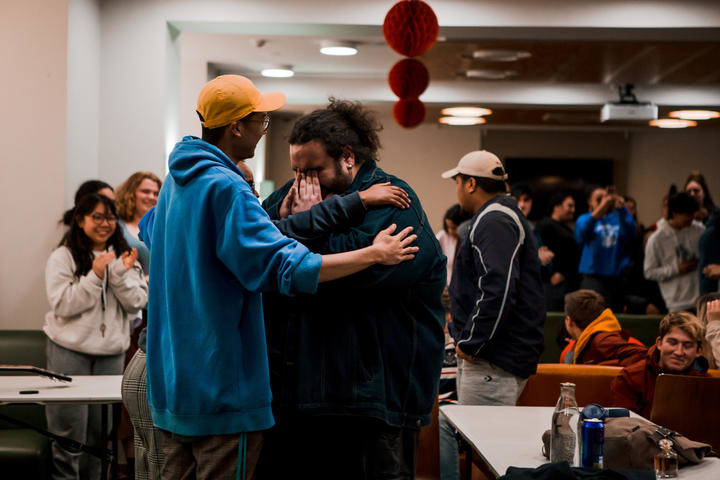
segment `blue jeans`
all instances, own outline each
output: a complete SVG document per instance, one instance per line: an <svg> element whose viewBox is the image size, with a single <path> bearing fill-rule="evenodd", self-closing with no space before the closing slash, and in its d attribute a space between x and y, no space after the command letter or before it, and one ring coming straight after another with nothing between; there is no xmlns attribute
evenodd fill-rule
<svg viewBox="0 0 720 480"><path fill-rule="evenodd" d="M459 404L464 405L515 405L517 400L525 386L527 380L513 375L483 359L478 359L471 362L458 358L457 381ZM459 479L458 443L455 437L455 430L441 412L439 417L440 475L441 480L455 480Z"/></svg>

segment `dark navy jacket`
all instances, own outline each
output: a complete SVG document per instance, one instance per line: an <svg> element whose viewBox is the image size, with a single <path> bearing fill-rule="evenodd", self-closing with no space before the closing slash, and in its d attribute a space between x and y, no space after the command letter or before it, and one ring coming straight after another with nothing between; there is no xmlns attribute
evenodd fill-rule
<svg viewBox="0 0 720 480"><path fill-rule="evenodd" d="M403 210L388 206L369 209L361 225L332 234L321 242L306 242L313 252L336 253L369 246L378 232L394 222L399 230L413 225L420 250L414 260L391 266L377 265L344 279L321 284L316 294L287 297L275 294L264 294L264 303L274 414L279 423L289 416L300 414L318 415L327 414L355 415L376 418L390 425L416 428L428 424L437 389L444 349L442 292L446 277L444 257L417 196L405 182L384 172L371 160L362 165L347 193L356 192L387 181L406 190L411 198L411 207ZM278 218L278 208L290 187L290 181L265 201L264 205L271 218Z"/></svg>
<svg viewBox="0 0 720 480"><path fill-rule="evenodd" d="M544 346L545 306L537 248L531 227L513 199L506 196L498 196L489 201L478 210L470 221L467 233L461 235L455 260L450 292L452 322L450 332L459 348L466 354L484 359L514 375L525 378L535 373L538 360Z"/></svg>
<svg viewBox="0 0 720 480"><path fill-rule="evenodd" d="M700 294L714 293L718 291L718 280L709 278L703 274L702 270L709 264L720 264L720 209L716 209L709 218L705 230L701 236L699 242L699 265L698 269L700 278L699 287L700 285Z"/></svg>

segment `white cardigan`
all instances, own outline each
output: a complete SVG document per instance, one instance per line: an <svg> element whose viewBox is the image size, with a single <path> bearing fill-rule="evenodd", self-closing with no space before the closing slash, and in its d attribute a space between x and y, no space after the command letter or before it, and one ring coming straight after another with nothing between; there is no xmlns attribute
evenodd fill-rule
<svg viewBox="0 0 720 480"><path fill-rule="evenodd" d="M132 269L126 270L120 258L114 259L108 266L104 280L100 278L91 270L85 275L79 278L74 275L76 266L69 248L62 246L52 252L47 262L45 275L47 296L52 310L46 313L44 331L52 341L68 349L83 353L98 355L111 355L123 353L128 349L130 342L130 319L147 304L148 289L140 263L136 261Z"/></svg>

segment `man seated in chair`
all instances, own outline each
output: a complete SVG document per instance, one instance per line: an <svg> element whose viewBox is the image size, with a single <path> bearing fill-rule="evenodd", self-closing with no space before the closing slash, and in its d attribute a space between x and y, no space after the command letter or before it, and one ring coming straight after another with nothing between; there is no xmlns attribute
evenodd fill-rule
<svg viewBox="0 0 720 480"><path fill-rule="evenodd" d="M632 410L646 418L650 418L657 376L661 373L696 376L708 376L707 371L708 362L701 354L704 335L704 328L692 314L685 312L667 314L660 323L656 344L649 349L645 358L623 369L610 385L609 407L623 407Z"/></svg>
<svg viewBox="0 0 720 480"><path fill-rule="evenodd" d="M561 355L561 362L569 364L586 364L616 366L628 366L644 358L647 353L647 347L624 331L611 310L606 307L606 302L603 296L593 290L584 289L565 294L565 326L572 340L563 351Z"/></svg>

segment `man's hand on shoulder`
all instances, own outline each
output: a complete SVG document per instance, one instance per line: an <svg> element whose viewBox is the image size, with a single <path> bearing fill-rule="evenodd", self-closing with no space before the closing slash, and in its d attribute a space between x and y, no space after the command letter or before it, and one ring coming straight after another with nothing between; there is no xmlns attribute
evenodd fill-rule
<svg viewBox="0 0 720 480"><path fill-rule="evenodd" d="M390 181L373 185L367 189L359 192L360 197L366 207L389 205L404 209L410 207L410 199L407 193L402 188L390 185Z"/></svg>
<svg viewBox="0 0 720 480"><path fill-rule="evenodd" d="M391 234L398 228L393 224L387 228L378 232L374 239L371 247L376 255L375 263L386 265L394 265L414 258L415 254L420 248L411 245L417 239L417 235L411 233L414 227L407 227L394 235Z"/></svg>

